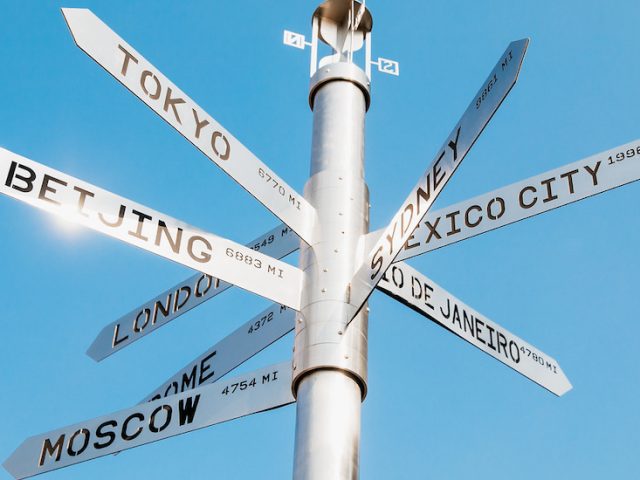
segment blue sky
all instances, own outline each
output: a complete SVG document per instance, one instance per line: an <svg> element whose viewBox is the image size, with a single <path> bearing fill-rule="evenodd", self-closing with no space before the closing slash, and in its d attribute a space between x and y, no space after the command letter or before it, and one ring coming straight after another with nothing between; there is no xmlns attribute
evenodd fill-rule
<svg viewBox="0 0 640 480"><path fill-rule="evenodd" d="M375 293L370 300L369 395L363 406L361 473L362 479L469 478L635 478L640 468L640 360L637 355L640 222L637 212L640 184L633 184L414 259L410 263L484 315L556 358L575 387L559 399L383 294ZM309 34L314 2L129 1L57 3L0 0L0 146L222 236L244 243L276 225L279 221L75 46L58 8L87 6L300 192L308 175L311 117L308 105L308 53L281 45L283 28ZM532 38L519 81L438 200L436 209L640 138L640 68L637 29L640 7L638 1L432 1L372 2L374 55L401 61L400 78L374 74L372 105L367 117L367 180L372 194L371 229L384 227L419 178L510 40ZM193 273L186 268L91 231L66 227L46 214L4 196L0 200L2 343L0 350L0 458L4 459L28 436L126 408L198 354L269 305L268 301L238 290L227 292L98 365L83 353L103 326ZM292 468L295 409L291 406L167 440L48 474L48 478L289 478ZM241 367L244 372L289 358L293 337L288 336Z"/></svg>

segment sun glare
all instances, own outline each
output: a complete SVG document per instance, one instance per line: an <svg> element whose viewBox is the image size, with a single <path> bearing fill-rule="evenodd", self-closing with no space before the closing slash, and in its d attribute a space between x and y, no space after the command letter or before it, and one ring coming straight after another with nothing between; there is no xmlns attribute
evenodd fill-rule
<svg viewBox="0 0 640 480"><path fill-rule="evenodd" d="M54 227L56 232L60 232L66 235L70 235L77 236L80 231L84 228L80 225L79 225L73 214L65 212L64 213L56 212L58 214L51 216L47 215L51 223Z"/></svg>

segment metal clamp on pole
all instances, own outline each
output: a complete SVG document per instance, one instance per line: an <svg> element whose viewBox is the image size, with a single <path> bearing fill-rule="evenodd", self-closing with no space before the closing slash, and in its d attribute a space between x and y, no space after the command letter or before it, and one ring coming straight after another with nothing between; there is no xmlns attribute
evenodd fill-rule
<svg viewBox="0 0 640 480"><path fill-rule="evenodd" d="M369 229L369 193L364 178L364 117L370 101L368 84L365 73L356 64L337 62L321 67L311 80L310 101L314 113L311 168L310 178L305 187L305 197L318 211L318 224L312 245L301 244L300 267L306 274L300 313L297 320L294 356L294 396L301 377L316 369L337 369L352 375L361 387L363 399L366 395L367 347L367 313L365 308L347 329L349 318L345 307L349 302L349 290L344 288L352 277L354 269L363 260L356 255L359 239Z"/></svg>

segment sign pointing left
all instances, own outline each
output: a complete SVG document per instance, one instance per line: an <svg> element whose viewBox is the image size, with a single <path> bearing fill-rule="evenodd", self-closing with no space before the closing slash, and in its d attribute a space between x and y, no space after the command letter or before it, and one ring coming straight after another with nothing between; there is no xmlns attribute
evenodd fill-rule
<svg viewBox="0 0 640 480"><path fill-rule="evenodd" d="M148 61L88 9L64 8L62 12L78 47L93 59L188 140L308 243L312 242L312 231L316 216L315 208L262 162L249 150Z"/></svg>
<svg viewBox="0 0 640 480"><path fill-rule="evenodd" d="M134 407L29 438L24 441L2 465L15 479L22 479L188 432L252 414L280 407L295 402L291 390L291 362L282 362L226 381L205 386L163 399L138 405Z"/></svg>
<svg viewBox="0 0 640 480"><path fill-rule="evenodd" d="M224 238L205 232L158 212L1 148L0 149L0 192L28 204L164 257L204 273L228 282L299 311L302 273L299 269Z"/></svg>

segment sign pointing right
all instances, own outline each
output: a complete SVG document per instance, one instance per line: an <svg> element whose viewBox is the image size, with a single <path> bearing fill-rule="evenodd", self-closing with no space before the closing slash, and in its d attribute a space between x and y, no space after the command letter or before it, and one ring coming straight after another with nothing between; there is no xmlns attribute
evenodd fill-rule
<svg viewBox="0 0 640 480"><path fill-rule="evenodd" d="M351 283L351 297L349 302L353 308L353 318L399 253L404 245L464 158L515 83L528 45L528 38L511 43L504 52L480 89L434 159L365 259L362 265L355 274Z"/></svg>
<svg viewBox="0 0 640 480"><path fill-rule="evenodd" d="M556 360L480 314L443 289L431 280L405 263L397 262L387 271L377 288L440 325L501 362L558 396L564 395L572 386Z"/></svg>

